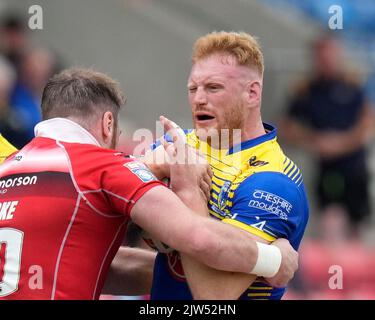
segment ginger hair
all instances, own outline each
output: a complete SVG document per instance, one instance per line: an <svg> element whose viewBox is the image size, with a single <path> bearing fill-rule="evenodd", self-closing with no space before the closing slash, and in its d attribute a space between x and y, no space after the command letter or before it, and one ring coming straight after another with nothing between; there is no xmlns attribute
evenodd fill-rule
<svg viewBox="0 0 375 320"><path fill-rule="evenodd" d="M192 60L193 64L198 61L214 54L226 54L235 58L238 64L242 66L246 66L258 72L261 77L263 77L264 69L264 60L262 51L258 40L254 37L244 32L228 32L223 31L219 32L213 32L199 38L195 43L193 47Z"/></svg>

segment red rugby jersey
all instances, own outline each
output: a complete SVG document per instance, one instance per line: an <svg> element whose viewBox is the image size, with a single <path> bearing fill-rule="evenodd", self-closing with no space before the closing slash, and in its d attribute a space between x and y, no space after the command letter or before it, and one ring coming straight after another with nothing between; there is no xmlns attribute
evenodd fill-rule
<svg viewBox="0 0 375 320"><path fill-rule="evenodd" d="M111 262L124 238L132 207L145 192L157 185L162 185L143 164L136 162L113 150L104 149L93 144L65 142L45 137L37 137L17 153L13 155L0 166L0 299L98 299Z"/></svg>

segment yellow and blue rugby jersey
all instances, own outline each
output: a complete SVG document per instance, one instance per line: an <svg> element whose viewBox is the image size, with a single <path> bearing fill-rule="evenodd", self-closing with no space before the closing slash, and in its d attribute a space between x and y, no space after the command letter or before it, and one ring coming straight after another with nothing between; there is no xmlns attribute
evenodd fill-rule
<svg viewBox="0 0 375 320"><path fill-rule="evenodd" d="M211 192L211 198L208 204L209 211L212 217L245 230L268 241L273 241L280 237L288 239L297 251L307 224L309 211L307 198L303 183L302 175L296 164L285 155L277 142L276 129L270 125L264 124L267 133L257 138L243 142L228 150L217 150L212 148L206 143L199 140L193 130L185 131L188 144L200 150L205 156L211 166L213 173ZM156 259L151 297L156 300L169 299L193 299L187 285L182 266L177 252L167 254L158 254ZM286 288L274 288L258 279L241 295L240 299L280 299ZM152 146L157 147L158 142Z"/></svg>
<svg viewBox="0 0 375 320"><path fill-rule="evenodd" d="M18 150L14 147L0 134L0 164L11 154Z"/></svg>

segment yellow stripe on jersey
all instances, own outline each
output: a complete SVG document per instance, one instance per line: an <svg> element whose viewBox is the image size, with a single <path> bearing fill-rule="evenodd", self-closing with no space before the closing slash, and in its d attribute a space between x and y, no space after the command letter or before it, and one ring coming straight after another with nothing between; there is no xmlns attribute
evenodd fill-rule
<svg viewBox="0 0 375 320"><path fill-rule="evenodd" d="M296 182L295 183L299 185L303 179L302 180L302 175L303 174L299 175L298 179L294 181Z"/></svg>
<svg viewBox="0 0 375 320"><path fill-rule="evenodd" d="M12 145L0 134L0 163L2 163L8 156L18 150Z"/></svg>
<svg viewBox="0 0 375 320"><path fill-rule="evenodd" d="M271 293L248 293L247 296L250 297L267 297L271 296Z"/></svg>
<svg viewBox="0 0 375 320"><path fill-rule="evenodd" d="M250 286L249 289L258 290L271 290L274 288L272 287L260 287Z"/></svg>
<svg viewBox="0 0 375 320"><path fill-rule="evenodd" d="M283 167L284 171L285 173L287 169L289 169L290 166L294 164L292 162L288 157L286 163L284 163L284 169Z"/></svg>
<svg viewBox="0 0 375 320"><path fill-rule="evenodd" d="M211 185L212 190L213 190L218 193L220 193L220 188L218 187L214 184Z"/></svg>
<svg viewBox="0 0 375 320"><path fill-rule="evenodd" d="M209 213L214 216L220 219L223 219L223 217L219 215L219 214L214 211L210 209L209 208Z"/></svg>
<svg viewBox="0 0 375 320"><path fill-rule="evenodd" d="M293 180L293 182L295 178L300 174L300 171L297 167L297 170L293 176L290 176L291 180Z"/></svg>
<svg viewBox="0 0 375 320"><path fill-rule="evenodd" d="M297 172L298 172L298 168L295 164L294 167L294 168L288 175L289 179L290 178Z"/></svg>
<svg viewBox="0 0 375 320"><path fill-rule="evenodd" d="M276 238L254 227L241 222L233 219L228 219L226 218L221 221L227 223L240 228L246 231L262 238L263 239L271 242L276 240Z"/></svg>

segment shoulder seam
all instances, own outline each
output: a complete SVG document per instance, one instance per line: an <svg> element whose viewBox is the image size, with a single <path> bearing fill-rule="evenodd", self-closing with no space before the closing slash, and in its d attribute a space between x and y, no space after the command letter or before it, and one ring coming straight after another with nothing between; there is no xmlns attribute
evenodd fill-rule
<svg viewBox="0 0 375 320"><path fill-rule="evenodd" d="M71 177L74 186L78 195L82 197L85 201L88 206L96 213L107 218L117 218L122 216L124 216L120 214L118 215L108 215L104 213L99 210L86 198L85 194L80 188L76 180L74 175L70 157L64 145L58 140L56 140L56 144L61 148L62 148L67 158L69 170L69 173Z"/></svg>

